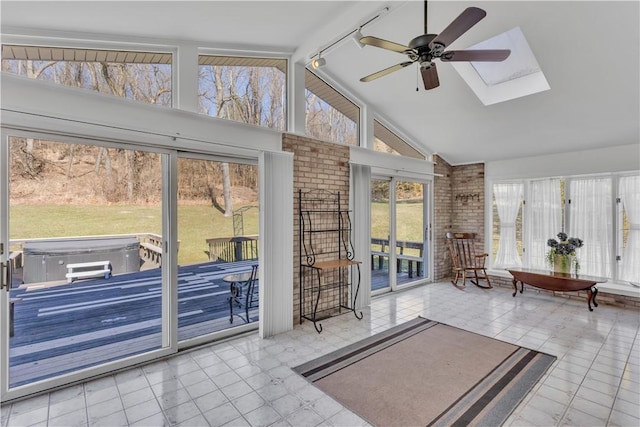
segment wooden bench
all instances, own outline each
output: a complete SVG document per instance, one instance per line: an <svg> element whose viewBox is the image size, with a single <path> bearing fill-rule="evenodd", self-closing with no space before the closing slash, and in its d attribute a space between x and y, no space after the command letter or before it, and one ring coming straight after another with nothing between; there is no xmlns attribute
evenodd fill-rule
<svg viewBox="0 0 640 427"><path fill-rule="evenodd" d="M68 272L65 277L67 278L67 283L71 283L74 279L95 277L102 276L107 280L111 275L111 268L110 261L106 260L107 261L100 261L80 263L67 264L67 268Z"/></svg>
<svg viewBox="0 0 640 427"><path fill-rule="evenodd" d="M424 246L422 242L406 241L396 241L396 247L400 249L396 256L397 262L397 271L401 272L401 265L402 261L407 261L408 278L413 278L414 263L416 267L415 272L419 276L422 268L423 260L423 248ZM404 249L414 249L418 251L418 255L409 255L404 253Z"/></svg>
<svg viewBox="0 0 640 427"><path fill-rule="evenodd" d="M379 270L383 269L384 259L389 257L388 246L389 248L389 243L388 239L376 238L372 238L371 241L372 248L371 251L371 269L374 270L375 266L374 257L377 257L377 262ZM379 250L374 250L374 245L379 247Z"/></svg>
<svg viewBox="0 0 640 427"><path fill-rule="evenodd" d="M413 279L414 271L418 276L422 268L423 260L423 243L416 241L396 241L396 248L399 250L396 252L397 272L401 272L401 266L403 261L407 261L408 277ZM389 239L372 238L371 243L372 247L371 252L371 269L375 270L375 257L377 257L378 270L383 268L384 259L389 257ZM413 255L405 253L405 249L413 249L419 253ZM374 246L380 247L378 251L375 247Z"/></svg>

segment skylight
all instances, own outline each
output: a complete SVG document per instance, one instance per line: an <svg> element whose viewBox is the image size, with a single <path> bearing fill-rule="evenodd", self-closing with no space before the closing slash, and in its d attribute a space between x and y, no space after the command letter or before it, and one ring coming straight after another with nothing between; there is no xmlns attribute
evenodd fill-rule
<svg viewBox="0 0 640 427"><path fill-rule="evenodd" d="M485 105L489 105L544 91L550 88L540 67L520 28L517 27L468 48L469 50L480 49L511 49L511 54L504 62L450 62Z"/></svg>

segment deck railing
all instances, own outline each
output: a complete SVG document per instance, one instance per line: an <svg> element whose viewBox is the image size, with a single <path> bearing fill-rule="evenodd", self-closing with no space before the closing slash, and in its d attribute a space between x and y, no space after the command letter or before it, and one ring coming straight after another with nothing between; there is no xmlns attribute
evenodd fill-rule
<svg viewBox="0 0 640 427"><path fill-rule="evenodd" d="M258 260L258 235L245 235L247 236L223 237L206 239L209 249L209 260L215 262L233 262L247 260Z"/></svg>

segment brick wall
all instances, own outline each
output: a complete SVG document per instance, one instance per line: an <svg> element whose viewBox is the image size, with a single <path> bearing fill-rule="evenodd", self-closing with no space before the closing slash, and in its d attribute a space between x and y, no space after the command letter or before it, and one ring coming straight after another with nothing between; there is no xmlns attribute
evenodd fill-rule
<svg viewBox="0 0 640 427"><path fill-rule="evenodd" d="M452 166L439 157L435 156L434 172L443 176L435 176L434 182L434 279L439 280L451 276L452 265L446 244L445 233L449 231L460 232L471 232L477 234L477 244L480 251L482 251L484 240L484 163L456 166Z"/></svg>
<svg viewBox="0 0 640 427"><path fill-rule="evenodd" d="M484 164L476 164L452 166L436 155L435 159L434 173L441 175L434 178L434 216L433 221L434 255L434 280L441 280L452 277L452 267L450 257L444 236L447 231L472 232L477 233L479 249L483 247L485 218L484 213L485 196L484 189ZM296 325L299 321L299 238L297 193L299 189L326 189L332 191L340 191L343 200L348 204L349 196L349 147L290 134L283 134L283 150L294 153L294 282L294 321ZM620 296L601 292L596 299L601 303L632 308L640 309L640 298ZM503 277L491 276L492 285L512 287L511 280ZM568 293L552 292L550 293L563 297L585 300L586 296L581 293L572 292ZM535 288L528 287L525 292L551 292Z"/></svg>
<svg viewBox="0 0 640 427"><path fill-rule="evenodd" d="M349 195L349 181L350 177L349 160L349 146L320 141L298 135L284 134L282 144L283 151L294 153L293 179L294 183L294 222L293 227L294 233L294 279L293 283L294 305L293 309L294 319L294 325L299 323L300 317L300 294L299 290L300 276L298 205L298 190L324 189L333 192L339 192L345 207L348 207ZM327 298L333 298L328 293Z"/></svg>
<svg viewBox="0 0 640 427"><path fill-rule="evenodd" d="M458 166L453 167L452 174L452 203L451 201L453 231L476 233L476 242L479 249L483 248L484 242L484 205L485 201L484 192L484 163Z"/></svg>
<svg viewBox="0 0 640 427"><path fill-rule="evenodd" d="M452 171L453 167L436 155L434 158L434 173L437 174L434 178L434 208L433 229L434 251L434 279L439 280L450 276L452 267L450 258L446 244L445 233L453 228L452 211Z"/></svg>

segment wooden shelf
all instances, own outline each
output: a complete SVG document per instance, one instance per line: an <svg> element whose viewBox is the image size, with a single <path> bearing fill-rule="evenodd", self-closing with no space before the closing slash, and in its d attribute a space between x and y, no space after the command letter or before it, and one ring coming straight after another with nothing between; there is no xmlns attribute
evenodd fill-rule
<svg viewBox="0 0 640 427"><path fill-rule="evenodd" d="M307 267L314 268L322 270L334 269L342 267L346 267L354 265L361 264L361 262L359 261L344 259L335 259L337 260L319 261L316 262L312 265L304 265Z"/></svg>

